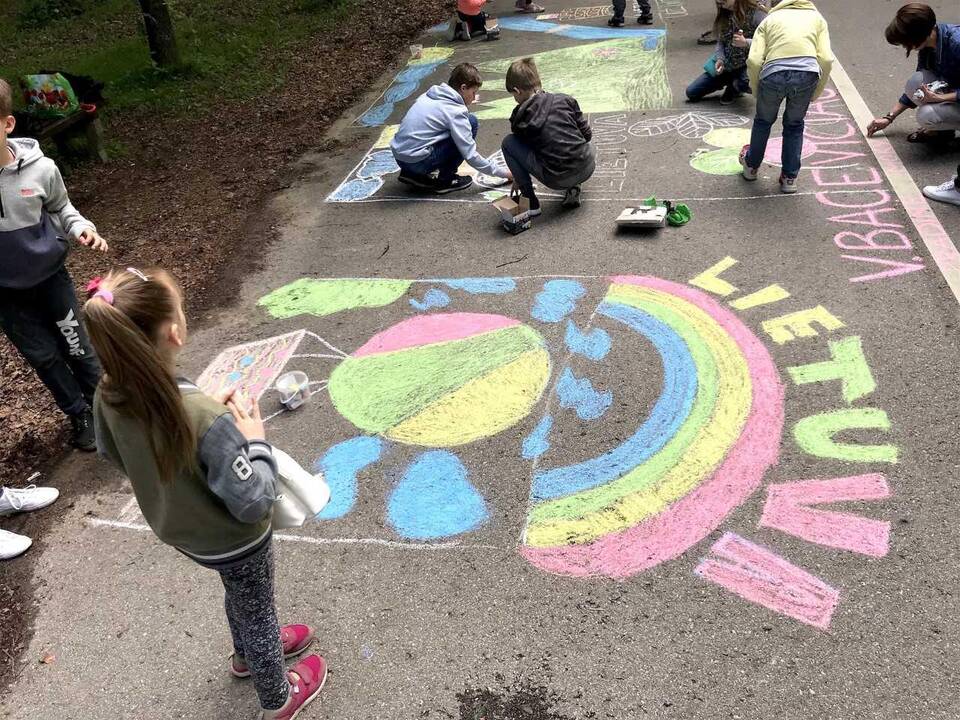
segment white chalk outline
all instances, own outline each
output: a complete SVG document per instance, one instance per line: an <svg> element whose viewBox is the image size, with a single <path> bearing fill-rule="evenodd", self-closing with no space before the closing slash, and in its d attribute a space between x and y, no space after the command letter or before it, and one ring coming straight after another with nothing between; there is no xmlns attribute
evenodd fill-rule
<svg viewBox="0 0 960 720"><path fill-rule="evenodd" d="M292 535L284 533L273 533L272 537L278 541L317 545L359 545L380 546L400 549L421 550L507 550L499 546L482 544L463 544L454 542L434 543L417 543L394 541L377 538L321 538L306 536ZM111 520L99 518L90 518L86 520L88 525L131 530L139 532L151 532L151 528L144 524Z"/></svg>
<svg viewBox="0 0 960 720"><path fill-rule="evenodd" d="M960 303L960 253L903 163L889 139L881 136L867 137L864 128L873 120L874 116L839 60L835 60L831 76L834 84L876 159L882 171L914 226L920 238L948 285L955 299Z"/></svg>

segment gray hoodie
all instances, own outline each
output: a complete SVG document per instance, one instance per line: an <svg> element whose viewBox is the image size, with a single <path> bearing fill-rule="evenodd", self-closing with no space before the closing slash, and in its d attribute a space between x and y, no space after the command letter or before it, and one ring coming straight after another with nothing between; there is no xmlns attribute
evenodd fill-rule
<svg viewBox="0 0 960 720"><path fill-rule="evenodd" d="M468 109L460 93L445 83L431 87L417 99L403 119L397 132L390 145L396 160L400 162L415 163L427 158L433 145L448 138L452 137L465 161L478 171L493 176L506 177L506 169L489 161L479 153L472 132Z"/></svg>
<svg viewBox="0 0 960 720"><path fill-rule="evenodd" d="M0 280L0 287L21 289L33 287L50 277L62 267L68 251L67 238L77 239L84 229L96 229L71 204L61 175L53 160L45 157L36 139L17 138L6 141L15 161L0 168Z"/></svg>

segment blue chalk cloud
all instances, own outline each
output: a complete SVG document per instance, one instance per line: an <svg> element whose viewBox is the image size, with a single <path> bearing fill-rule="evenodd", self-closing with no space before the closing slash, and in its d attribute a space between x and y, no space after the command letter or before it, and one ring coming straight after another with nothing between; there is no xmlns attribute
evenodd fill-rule
<svg viewBox="0 0 960 720"><path fill-rule="evenodd" d="M575 410L579 418L583 420L595 420L603 416L612 403L612 392L600 392L595 389L588 378L577 379L569 368L565 368L557 384L557 393L561 407Z"/></svg>
<svg viewBox="0 0 960 720"><path fill-rule="evenodd" d="M414 299L410 299L410 305L416 309L421 311L425 311L430 309L446 307L451 301L448 294L440 290L431 288L425 294L422 301Z"/></svg>
<svg viewBox="0 0 960 720"><path fill-rule="evenodd" d="M530 434L524 440L522 444L522 456L524 459L531 460L544 454L550 447L549 434L553 426L553 420L552 416L548 415L541 419L541 420Z"/></svg>
<svg viewBox="0 0 960 720"><path fill-rule="evenodd" d="M314 472L323 472L331 493L331 499L321 512L316 515L317 520L332 520L345 516L353 507L356 500L358 482L357 477L359 472L380 459L384 443L379 437L361 436L340 443L332 447L319 459L314 464Z"/></svg>
<svg viewBox="0 0 960 720"><path fill-rule="evenodd" d="M602 360L609 352L611 348L611 340L609 334L601 328L596 328L585 333L580 331L572 321L568 320L565 335L565 343L568 349L573 353L585 356L589 359L596 361Z"/></svg>
<svg viewBox="0 0 960 720"><path fill-rule="evenodd" d="M483 498L469 481L467 470L457 456L447 451L429 451L418 456L406 471L391 493L387 505L387 521L402 537L419 540L434 540L460 534L477 528L488 519L487 507Z"/></svg>
<svg viewBox="0 0 960 720"><path fill-rule="evenodd" d="M516 282L513 278L507 277L493 277L491 278L471 278L449 279L441 280L442 283L450 288L457 289L473 294L506 294L516 289Z"/></svg>
<svg viewBox="0 0 960 720"><path fill-rule="evenodd" d="M579 282L565 279L557 279L546 282L544 288L536 297L534 306L531 312L533 317L543 322L558 323L575 310L577 301L586 294L586 290Z"/></svg>

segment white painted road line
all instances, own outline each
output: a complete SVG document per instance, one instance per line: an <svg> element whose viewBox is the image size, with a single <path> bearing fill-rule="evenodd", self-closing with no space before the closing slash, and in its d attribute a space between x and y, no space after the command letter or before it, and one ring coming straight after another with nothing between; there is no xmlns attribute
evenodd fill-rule
<svg viewBox="0 0 960 720"><path fill-rule="evenodd" d="M960 302L960 253L902 162L889 139L880 135L865 139L887 178L956 299ZM838 59L834 64L831 77L833 82L854 118L861 132L866 137L865 128L875 118Z"/></svg>

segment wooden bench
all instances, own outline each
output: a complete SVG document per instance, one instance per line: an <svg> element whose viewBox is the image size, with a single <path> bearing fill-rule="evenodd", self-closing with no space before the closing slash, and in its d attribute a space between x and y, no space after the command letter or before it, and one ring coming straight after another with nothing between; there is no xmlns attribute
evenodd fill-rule
<svg viewBox="0 0 960 720"><path fill-rule="evenodd" d="M94 106L83 106L80 110L65 117L45 121L31 118L29 130L25 133L40 141L53 140L61 153L68 153L67 139L72 135L81 131L85 132L89 152L92 157L106 163L108 158L104 145L104 138L102 125L98 117L98 109Z"/></svg>

